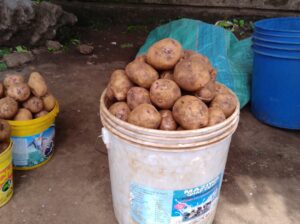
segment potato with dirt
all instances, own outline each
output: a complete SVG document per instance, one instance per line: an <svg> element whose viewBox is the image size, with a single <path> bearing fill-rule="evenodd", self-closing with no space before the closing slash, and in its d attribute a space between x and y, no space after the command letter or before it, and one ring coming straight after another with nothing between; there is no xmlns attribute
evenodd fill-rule
<svg viewBox="0 0 300 224"><path fill-rule="evenodd" d="M216 107L211 107L207 110L209 110L209 119L208 126L212 126L220 123L226 120L225 114L223 112L220 108Z"/></svg>
<svg viewBox="0 0 300 224"><path fill-rule="evenodd" d="M161 130L165 130L169 131L176 130L177 128L177 124L173 117L172 112L169 110L162 110L158 112L161 114L161 122L159 128Z"/></svg>
<svg viewBox="0 0 300 224"><path fill-rule="evenodd" d="M165 70L174 68L175 65L180 59L183 55L183 49L180 43L177 41L173 39L169 38L165 38L155 43L149 48L147 53L146 55L146 59L147 63L151 65L155 68L159 70Z"/></svg>
<svg viewBox="0 0 300 224"><path fill-rule="evenodd" d="M28 86L29 86L34 96L35 95L37 97L42 97L46 95L47 93L48 88L44 78L43 77L40 73L36 72L32 72L30 75L28 82Z"/></svg>
<svg viewBox="0 0 300 224"><path fill-rule="evenodd" d="M127 75L132 82L139 86L144 88L149 89L154 81L156 81L159 77L159 75L157 71L152 67L151 66L144 62L135 60L127 65L125 69Z"/></svg>
<svg viewBox="0 0 300 224"><path fill-rule="evenodd" d="M11 130L11 128L9 124L6 120L0 119L0 141L4 141L10 138Z"/></svg>
<svg viewBox="0 0 300 224"><path fill-rule="evenodd" d="M118 102L114 103L109 109L109 112L119 119L124 120L122 121L127 121L128 119L129 114L131 111L127 104L124 102Z"/></svg>
<svg viewBox="0 0 300 224"><path fill-rule="evenodd" d="M201 100L194 96L186 95L188 96L183 96L176 101L173 107L173 111L172 111L175 121L182 127L187 130L190 130L202 128L207 126L208 122L208 109L205 103L204 104Z"/></svg>
<svg viewBox="0 0 300 224"><path fill-rule="evenodd" d="M50 112L43 110L41 111L40 112L35 114L34 117L35 118L39 118L44 116L48 114Z"/></svg>
<svg viewBox="0 0 300 224"><path fill-rule="evenodd" d="M0 119L12 119L16 114L18 110L18 104L13 98L9 97L3 97L5 98L0 99Z"/></svg>
<svg viewBox="0 0 300 224"><path fill-rule="evenodd" d="M221 109L225 115L226 119L227 118L231 115L232 115L235 110L237 106L237 100L235 96L233 94L229 93L225 93L221 94L217 94L212 101L210 105L212 107L216 107Z"/></svg>
<svg viewBox="0 0 300 224"><path fill-rule="evenodd" d="M19 121L31 120L33 118L32 114L28 109L24 108L20 108L18 111L18 112L14 118L14 120Z"/></svg>
<svg viewBox="0 0 300 224"><path fill-rule="evenodd" d="M14 73L12 74L8 74L4 79L3 84L5 88L9 88L12 85L17 84L24 83L24 79L22 75L18 73Z"/></svg>
<svg viewBox="0 0 300 224"><path fill-rule="evenodd" d="M14 99L19 102L21 102L26 101L29 97L31 93L29 86L25 83L18 83L10 86L7 90L7 96L8 96Z"/></svg>
<svg viewBox="0 0 300 224"><path fill-rule="evenodd" d="M211 80L210 82L206 84L206 85L195 92L195 96L202 100L203 102L208 103L215 97L216 92L215 88L215 84L214 81Z"/></svg>
<svg viewBox="0 0 300 224"><path fill-rule="evenodd" d="M150 94L148 90L144 88L140 87L133 87L128 91L127 96L127 103L130 109L132 110L138 106L138 105L146 103L149 104L151 104L150 98Z"/></svg>
<svg viewBox="0 0 300 224"><path fill-rule="evenodd" d="M128 118L128 122L134 125L146 128L153 129L157 129L159 126L161 122L161 116L160 114L154 106L149 104L142 104L138 106L133 110L131 111Z"/></svg>
<svg viewBox="0 0 300 224"><path fill-rule="evenodd" d="M144 62L146 62L146 55L144 54L142 55L140 55L135 58L135 61Z"/></svg>
<svg viewBox="0 0 300 224"><path fill-rule="evenodd" d="M115 70L112 74L110 79L109 86L110 90L115 98L119 101L122 101L126 99L128 90L133 86L132 82L129 79L125 73L125 71L120 69L119 70Z"/></svg>
<svg viewBox="0 0 300 224"><path fill-rule="evenodd" d="M174 81L166 79L158 79L151 85L150 92L150 98L153 103L154 104L158 107L162 109L171 109L177 99L181 97L181 91L179 87Z"/></svg>
<svg viewBox="0 0 300 224"><path fill-rule="evenodd" d="M198 90L204 86L211 80L211 76L209 72L209 70L207 66L203 61L196 59L188 58L190 59L184 59L179 62L175 67L174 72L174 79L177 84L184 90L189 91L196 91Z"/></svg>
<svg viewBox="0 0 300 224"><path fill-rule="evenodd" d="M47 111L49 112L52 111L55 106L56 102L56 100L54 96L50 93L48 93L43 97L42 98L43 104L43 108Z"/></svg>
<svg viewBox="0 0 300 224"><path fill-rule="evenodd" d="M31 112L34 113L38 113L43 110L43 101L39 98L35 96L33 96L28 99L28 100L23 103L23 107L27 109Z"/></svg>

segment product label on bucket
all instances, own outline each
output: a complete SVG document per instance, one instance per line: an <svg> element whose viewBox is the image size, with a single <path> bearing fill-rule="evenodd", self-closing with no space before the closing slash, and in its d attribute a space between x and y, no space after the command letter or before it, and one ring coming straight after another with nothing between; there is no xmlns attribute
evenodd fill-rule
<svg viewBox="0 0 300 224"><path fill-rule="evenodd" d="M5 169L1 170L0 171L0 206L4 205L11 196L13 192L13 181L12 168L12 164L9 164Z"/></svg>
<svg viewBox="0 0 300 224"><path fill-rule="evenodd" d="M52 155L53 151L54 144L55 128L54 123L52 126L43 132L36 135L24 137L12 137L13 145L13 165L16 167L30 167L35 166L45 161Z"/></svg>
<svg viewBox="0 0 300 224"><path fill-rule="evenodd" d="M223 175L221 174L208 183L194 188L179 190L160 190L147 187L136 184L131 184L130 188L131 204L131 215L134 221L140 224L180 224L207 223L206 221L212 217L216 208Z"/></svg>

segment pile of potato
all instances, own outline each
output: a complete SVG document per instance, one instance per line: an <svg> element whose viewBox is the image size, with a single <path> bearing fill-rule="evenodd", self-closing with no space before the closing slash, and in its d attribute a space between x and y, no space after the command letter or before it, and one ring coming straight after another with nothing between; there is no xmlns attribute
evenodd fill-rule
<svg viewBox="0 0 300 224"><path fill-rule="evenodd" d="M207 57L192 51L183 49L179 42L170 38L166 38L157 42L150 47L146 55L140 56L126 66L125 70L117 70L113 72L109 81L105 98L105 103L111 113L118 118L122 120L138 126L152 129L169 130L188 130L197 129L217 124L223 121L233 113L237 105L237 98L223 85L216 83L216 77L217 73L210 63Z"/></svg>
<svg viewBox="0 0 300 224"><path fill-rule="evenodd" d="M0 119L0 154L5 151L8 147L9 145L11 129L9 123L5 120Z"/></svg>
<svg viewBox="0 0 300 224"><path fill-rule="evenodd" d="M0 119L21 121L34 119L45 115L49 113L54 107L56 103L56 99L48 90L47 84L41 74L37 72L34 72L30 74L27 84L24 80L23 76L20 74L10 74L5 77L2 84L0 82Z"/></svg>

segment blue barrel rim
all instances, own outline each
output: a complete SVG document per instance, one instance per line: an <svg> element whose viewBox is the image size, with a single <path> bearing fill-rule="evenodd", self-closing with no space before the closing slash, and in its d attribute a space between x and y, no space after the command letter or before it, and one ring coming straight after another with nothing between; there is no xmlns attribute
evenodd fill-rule
<svg viewBox="0 0 300 224"><path fill-rule="evenodd" d="M255 32L252 36L256 38L257 39L268 42L283 44L299 44L300 46L300 40L299 38L299 42L294 42L286 41L276 40L272 39L272 40L267 39L255 36Z"/></svg>
<svg viewBox="0 0 300 224"><path fill-rule="evenodd" d="M295 36L287 35L286 32L280 32L279 34L279 32L275 34L266 33L259 31L261 30L256 29L255 28L254 33L256 33L260 35L270 36L270 38L275 37L279 37L294 38L299 38L300 40L300 33L299 31L299 35L297 36ZM300 23L300 20L299 21Z"/></svg>
<svg viewBox="0 0 300 224"><path fill-rule="evenodd" d="M280 21L280 22L288 20L299 20L300 23L300 17L292 16L294 17L284 17L272 18L260 20L254 23L254 27L256 27L263 30L279 32L283 32L298 33L300 32L300 28L297 32L297 30L295 30L280 29L270 28L263 27L264 24L269 22L272 21Z"/></svg>
<svg viewBox="0 0 300 224"><path fill-rule="evenodd" d="M258 46L267 48L272 49L278 50L291 51L300 51L300 46L299 44L299 48L287 48L279 46L271 46L266 44L258 43L254 40L252 40L253 44Z"/></svg>
<svg viewBox="0 0 300 224"><path fill-rule="evenodd" d="M285 59L294 60L300 60L300 56L298 57L290 57L279 55L268 53L255 49L253 45L252 44L252 48L253 52L258 54L270 57L277 58Z"/></svg>

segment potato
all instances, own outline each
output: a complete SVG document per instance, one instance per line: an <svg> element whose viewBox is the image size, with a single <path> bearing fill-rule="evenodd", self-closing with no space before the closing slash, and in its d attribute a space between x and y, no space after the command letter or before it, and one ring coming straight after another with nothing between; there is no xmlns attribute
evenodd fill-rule
<svg viewBox="0 0 300 224"><path fill-rule="evenodd" d="M131 81L137 85L144 88L149 89L153 82L159 78L158 72L152 67L149 65L143 62L139 61L133 61L127 65L125 69L126 73Z"/></svg>
<svg viewBox="0 0 300 224"><path fill-rule="evenodd" d="M115 70L112 74L110 79L109 86L110 90L112 91L113 95L118 101L122 101L126 99L128 90L134 85L132 83L129 79L125 73L125 71L123 70Z"/></svg>
<svg viewBox="0 0 300 224"><path fill-rule="evenodd" d="M201 88L207 84L211 79L211 77L209 71L206 64L202 61L197 59L183 59L175 66L174 75L174 79L177 84L183 89L187 91L195 91Z"/></svg>
<svg viewBox="0 0 300 224"><path fill-rule="evenodd" d="M177 126L177 124L173 117L172 112L169 110L163 110L159 111L161 115L161 122L159 128L161 130L176 130Z"/></svg>
<svg viewBox="0 0 300 224"><path fill-rule="evenodd" d="M173 39L169 38L165 38L165 39L159 41L155 43L149 48L147 53L146 55L146 59L147 63L151 65L155 68L159 70L165 70L174 68L175 65L183 55L183 50L181 44L177 41Z"/></svg>
<svg viewBox="0 0 300 224"><path fill-rule="evenodd" d="M225 93L221 94L217 94L213 100L212 101L210 105L212 106L210 107L217 107L221 109L225 115L226 118L228 118L235 110L237 106L237 100L235 96L233 94L229 93Z"/></svg>
<svg viewBox="0 0 300 224"><path fill-rule="evenodd" d="M14 84L10 86L7 90L7 96L8 96L16 100L17 101L22 102L28 99L31 93L30 90L29 86L25 83L17 83L19 84Z"/></svg>
<svg viewBox="0 0 300 224"><path fill-rule="evenodd" d="M11 128L9 124L6 120L0 119L0 141L3 141L10 138L11 130Z"/></svg>
<svg viewBox="0 0 300 224"><path fill-rule="evenodd" d="M208 70L212 80L215 81L216 79L217 72L212 66L208 58L203 55L200 54L196 52L189 50L185 50L184 53L184 59L200 60L202 64L203 62L204 64Z"/></svg>
<svg viewBox="0 0 300 224"><path fill-rule="evenodd" d="M128 106L125 102L116 102L118 103L114 103L109 109L110 113L111 113L118 118L124 121L127 121L128 119L128 118L130 112L130 108Z"/></svg>
<svg viewBox="0 0 300 224"><path fill-rule="evenodd" d="M4 94L4 87L2 83L0 81L0 99Z"/></svg>
<svg viewBox="0 0 300 224"><path fill-rule="evenodd" d="M184 131L186 129L184 129L180 126L175 130L180 131Z"/></svg>
<svg viewBox="0 0 300 224"><path fill-rule="evenodd" d="M196 96L204 102L207 103L209 102L214 98L216 90L215 92L215 85L214 80L213 82L212 80L203 87L195 92L195 96Z"/></svg>
<svg viewBox="0 0 300 224"><path fill-rule="evenodd" d="M150 98L150 94L148 90L144 88L140 87L133 87L128 91L127 96L127 103L130 109L132 110L136 107L141 104L148 103L146 104L151 104Z"/></svg>
<svg viewBox="0 0 300 224"><path fill-rule="evenodd" d="M50 93L46 94L43 98L42 96L43 106L43 108L47 111L49 112L55 107L56 101L55 97L51 94Z"/></svg>
<svg viewBox="0 0 300 224"><path fill-rule="evenodd" d="M104 102L107 108L109 108L116 100L114 96L113 92L110 87L108 83L108 85L106 91L105 97L104 98Z"/></svg>
<svg viewBox="0 0 300 224"><path fill-rule="evenodd" d="M157 106L162 109L168 109L172 107L177 99L182 96L181 95L181 91L177 84L174 81L166 79L159 79L154 82L151 86L150 91L150 98L153 103Z"/></svg>
<svg viewBox="0 0 300 224"><path fill-rule="evenodd" d="M161 79L165 79L174 80L173 71L172 70L169 70L162 72L160 76Z"/></svg>
<svg viewBox="0 0 300 224"><path fill-rule="evenodd" d="M23 103L23 107L27 109L33 113L37 113L43 110L43 102L40 98L33 96L28 99L28 100Z"/></svg>
<svg viewBox="0 0 300 224"><path fill-rule="evenodd" d="M24 108L20 108L18 112L14 118L14 120L20 121L27 120L31 120L32 118L32 114L28 109Z"/></svg>
<svg viewBox="0 0 300 224"><path fill-rule="evenodd" d="M146 128L155 129L157 129L159 126L161 122L161 116L160 114L153 105L147 104L142 104L138 106L133 110L131 111L128 118L128 122L135 125Z"/></svg>
<svg viewBox="0 0 300 224"><path fill-rule="evenodd" d="M40 73L36 72L32 72L30 75L28 82L28 86L29 86L33 94L37 97L41 97L45 95L46 95L48 88L46 83L44 79Z"/></svg>
<svg viewBox="0 0 300 224"><path fill-rule="evenodd" d="M11 85L16 84L24 83L24 79L22 75L18 73L13 73L15 74L10 74L6 75L5 80L4 78L3 85L6 87L4 88L9 88Z"/></svg>
<svg viewBox="0 0 300 224"><path fill-rule="evenodd" d="M208 109L206 105L201 100L194 96L190 96L188 95L180 98L176 101L173 107L173 116L176 122L185 129L187 130L198 129L207 126L208 122Z"/></svg>
<svg viewBox="0 0 300 224"><path fill-rule="evenodd" d="M0 154L4 152L9 146L9 142L0 142Z"/></svg>
<svg viewBox="0 0 300 224"><path fill-rule="evenodd" d="M219 83L215 83L215 88L216 94L231 94L230 90L224 85Z"/></svg>
<svg viewBox="0 0 300 224"><path fill-rule="evenodd" d="M9 97L5 97L5 98L0 99L0 119L10 119L14 117L18 110L18 104L13 98Z"/></svg>
<svg viewBox="0 0 300 224"><path fill-rule="evenodd" d="M221 109L217 107L211 107L207 110L209 110L209 119L208 126L212 126L222 122L227 119L226 118L225 115Z"/></svg>
<svg viewBox="0 0 300 224"><path fill-rule="evenodd" d="M48 111L43 110L41 111L40 112L35 114L34 117L37 118L44 116L48 114Z"/></svg>

